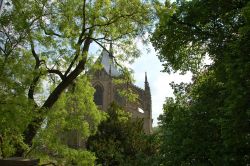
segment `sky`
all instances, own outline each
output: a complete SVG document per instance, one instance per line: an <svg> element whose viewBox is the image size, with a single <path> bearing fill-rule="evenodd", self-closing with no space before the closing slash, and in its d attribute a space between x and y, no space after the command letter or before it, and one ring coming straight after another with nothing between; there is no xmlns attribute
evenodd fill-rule
<svg viewBox="0 0 250 166"><path fill-rule="evenodd" d="M135 84L143 89L144 89L145 73L146 72L147 72L147 76L151 91L152 107L152 109L153 127L157 126L158 122L157 117L164 112L162 108L165 101L166 97L173 97L173 91L170 85L169 85L171 82L178 83L184 82L185 83L191 82L192 76L191 72L187 72L187 74L183 75L182 75L178 73L173 73L169 74L165 72L160 72L164 69L163 68L162 64L156 55L156 52L153 47L150 43L146 46L142 44L144 43L140 39L136 39L137 46L141 52L141 56L137 59L136 58L135 62L131 65L128 66L133 69L134 73ZM96 51L98 47L97 45L94 45L92 49ZM166 0L161 0L159 1L163 2ZM171 0L172 3L175 0ZM205 60L209 61L210 64L210 60ZM150 52L147 51L150 50Z"/></svg>
<svg viewBox="0 0 250 166"><path fill-rule="evenodd" d="M173 97L173 91L170 85L169 85L171 82L178 83L184 82L185 83L191 82L192 76L191 72L187 72L187 74L183 75L182 75L178 73L173 73L169 74L165 72L160 72L164 69L163 68L162 64L156 55L156 52L153 47L150 43L146 46L141 43L144 43L139 40L141 39L136 39L139 41L136 41L137 45L137 46L141 52L141 56L137 59L135 61L132 65L128 65L133 69L134 73L135 84L143 89L144 89L145 73L146 72L147 72L147 76L151 91L152 107L152 109L153 127L157 126L158 122L157 117L164 112L162 108L165 101L166 97ZM98 46L94 46L93 50L96 50ZM166 0L160 0L162 3ZM171 0L172 3L175 0ZM210 60L205 60L209 61L210 64ZM147 51L150 50L150 52Z"/></svg>
<svg viewBox="0 0 250 166"><path fill-rule="evenodd" d="M161 113L162 115L163 111L162 107L167 96L168 97L173 97L173 91L169 83L173 82L177 83L186 82L191 82L192 75L189 71L188 73L184 75L180 75L179 73L173 73L169 74L165 72L161 72L163 69L162 63L160 62L152 45L150 44L147 46L143 45L142 42L137 42L137 47L140 49L141 53L141 57L135 60L134 65L133 63L131 67L134 71L135 84L140 87L144 89L145 73L146 71L149 84L151 89L152 105L152 109L153 127L157 126L157 122L158 122L157 118ZM147 51L147 48L149 48L150 52Z"/></svg>
<svg viewBox="0 0 250 166"><path fill-rule="evenodd" d="M144 89L145 73L146 71L147 73L148 81L151 89L152 105L153 126L157 126L157 117L161 114L163 113L162 107L167 96L168 97L173 97L173 91L170 86L169 83L173 82L177 83L184 82L190 82L192 77L191 73L187 73L186 75L181 75L177 73L168 74L168 73L161 72L163 69L162 64L159 60L154 49L151 44L148 44L148 46L143 45L141 41L137 41L137 47L140 49L141 53L141 57L135 60L134 64L131 65L131 67L134 71L135 84L140 87ZM95 45L93 49L93 51L97 49ZM149 48L150 52L147 51ZM0 5L2 1L0 0Z"/></svg>
<svg viewBox="0 0 250 166"><path fill-rule="evenodd" d="M162 63L159 60L153 47L150 43L147 46L143 44L143 43L140 39L136 39L135 42L137 44L137 48L141 51L141 56L135 60L135 61L132 65L128 64L127 64L129 68L133 69L134 73L133 74L135 80L135 84L143 89L144 89L145 76L145 72L147 72L147 76L149 84L151 90L152 108L153 127L157 126L158 121L157 119L159 115L163 113L163 109L162 108L165 101L166 97L173 97L173 91L170 85L168 85L172 82L179 83L184 82L186 83L191 82L192 76L191 72L186 73L188 74L182 75L178 73L173 73L169 74L165 72L161 72L163 69ZM92 54L100 56L100 48L97 44L93 44L90 50Z"/></svg>

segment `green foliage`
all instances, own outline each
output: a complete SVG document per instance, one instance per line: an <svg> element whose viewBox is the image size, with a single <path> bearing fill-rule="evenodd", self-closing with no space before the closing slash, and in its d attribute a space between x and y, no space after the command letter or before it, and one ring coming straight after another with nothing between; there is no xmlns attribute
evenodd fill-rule
<svg viewBox="0 0 250 166"><path fill-rule="evenodd" d="M209 1L201 0L203 1L196 0L188 1L184 0L171 3L167 0L165 6L159 5L157 7L157 13L159 21L156 25L156 29L152 36L151 40L155 48L159 53L160 60L164 62L165 71L177 70L181 70L185 71L190 70L194 72L198 70L201 66L201 61L208 52L211 59L215 61L219 59L227 42L233 41L238 38L238 31L244 22L241 13L243 7L247 4L248 0L236 1L231 0L227 1L214 1L216 0Z"/></svg>
<svg viewBox="0 0 250 166"><path fill-rule="evenodd" d="M223 164L221 156L223 156L222 151L221 136L219 122L222 115L220 108L224 95L222 92L224 87L214 78L213 72L203 74L198 78L195 84L184 87L185 91L188 91L175 99L169 98L164 105L164 114L160 118L160 127L161 139L163 143L162 150L164 164L169 165L218 165Z"/></svg>
<svg viewBox="0 0 250 166"><path fill-rule="evenodd" d="M34 115L31 111L33 104L27 97L25 94L31 80L29 76L33 74L31 70L32 66L25 65L27 61L32 61L31 55L27 52L24 52L24 55L21 57L15 52L11 58L4 57L0 56L0 116L0 156L7 157L12 155L15 153L16 147L19 144L25 149L29 148L23 143L23 137L22 135L25 129L32 119ZM24 76L23 72L28 73Z"/></svg>
<svg viewBox="0 0 250 166"><path fill-rule="evenodd" d="M122 75L120 77L114 78L112 80L117 87L117 92L120 97L125 99L129 102L133 103L137 103L138 101L138 94L137 94L132 90L131 85L134 81L133 74L132 76L132 71L127 69L124 69Z"/></svg>
<svg viewBox="0 0 250 166"><path fill-rule="evenodd" d="M79 0L65 0L61 1L47 0L5 0L6 5L0 19L0 111L1 115L0 120L0 141L1 157L16 156L24 156L30 148L35 148L32 141L35 136L40 144L47 143L45 135L49 136L48 140L56 140L51 142L57 144L58 140L56 138L63 130L79 129L81 138L85 138L95 131L96 125L100 120L99 113L92 103L92 91L88 84L83 86L79 91L72 95L68 92L65 92L75 81L81 75L87 73L85 70L90 68L93 63L93 58L89 53L93 45L103 47L112 40L114 44L114 50L121 49L121 53L118 59L131 61L134 58L138 57L138 50L132 40L137 36L143 36L148 28L151 16L150 11L150 3L146 1L132 0L128 2L121 0L112 1L108 0L97 0L93 1ZM67 156L63 151L68 147L59 146L60 140L57 147L60 149L60 155ZM80 155L93 159L92 154L78 151ZM72 158L76 155L77 151L72 151ZM84 121L77 117L84 115ZM55 147L49 149L54 153ZM69 123L70 118L75 123ZM65 159L70 159L70 157L65 157ZM123 56L129 52L129 55Z"/></svg>
<svg viewBox="0 0 250 166"><path fill-rule="evenodd" d="M51 112L47 115L44 121L43 126L39 131L34 141L30 156L40 157L43 162L55 161L59 164L67 165L71 163L79 165L93 165L95 158L93 154L84 149L80 148L84 146L84 141L92 134L96 132L97 126L103 118L104 113L98 110L93 101L94 88L92 88L89 82L86 77L82 77L76 80L78 81L68 90L69 91L64 93L53 107ZM77 149L68 146L69 141L78 140L73 144L80 144L79 148L81 149Z"/></svg>
<svg viewBox="0 0 250 166"><path fill-rule="evenodd" d="M165 65L166 72L172 69L184 71L188 70L192 70L194 74L193 83L189 85L174 85L176 98L167 100L164 106L164 113L160 118L160 139L163 144L161 148L162 162L165 165L247 165L250 163L249 144L249 121L250 117L249 112L250 105L248 100L250 95L249 76L249 65L250 59L249 41L250 37L249 28L249 1L197 1L199 0L187 1L183 0L172 4L167 2L165 7L160 8L158 13L160 19L152 39L154 46L159 52L159 58L163 61L167 61ZM206 53L214 62L205 68L195 67L195 63L202 66L199 59L205 55Z"/></svg>
<svg viewBox="0 0 250 166"><path fill-rule="evenodd" d="M143 129L143 121L139 119L132 120L129 113L124 111L116 104L113 102L107 112L109 117L99 125L97 133L89 138L87 143L87 147L90 151L95 152L97 159L97 164L108 165L153 165L157 162L156 160L156 152L158 147L156 143L156 136L148 136L144 134Z"/></svg>

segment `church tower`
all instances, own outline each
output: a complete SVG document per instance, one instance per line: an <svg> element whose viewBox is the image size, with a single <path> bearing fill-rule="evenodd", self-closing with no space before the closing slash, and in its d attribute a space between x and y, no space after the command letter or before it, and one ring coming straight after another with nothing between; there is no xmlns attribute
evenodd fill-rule
<svg viewBox="0 0 250 166"><path fill-rule="evenodd" d="M111 103L114 101L124 107L126 111L130 112L133 118L142 118L145 124L143 125L145 133L152 133L152 113L151 98L151 94L149 84L147 79L147 75L145 73L145 85L144 89L143 89L132 84L122 86L118 86L114 84L113 79L121 77L121 72L117 68L114 62L113 55L112 45L111 43L109 51L103 49L101 54L97 61L99 63L103 66L102 70L98 71L93 74L92 84L95 89L94 100L96 104L101 110L106 111ZM118 94L118 89L123 88L128 88L127 86L136 94L138 95L138 101L133 103L128 101Z"/></svg>

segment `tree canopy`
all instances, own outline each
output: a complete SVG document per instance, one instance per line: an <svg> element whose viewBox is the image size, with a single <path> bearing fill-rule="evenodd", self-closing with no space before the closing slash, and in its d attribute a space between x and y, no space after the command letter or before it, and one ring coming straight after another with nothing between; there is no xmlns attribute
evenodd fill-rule
<svg viewBox="0 0 250 166"><path fill-rule="evenodd" d="M156 29L152 36L151 40L155 48L159 53L160 60L164 62L165 70L168 71L171 69L178 70L178 69L186 71L189 70L194 71L200 68L202 58L208 54L211 59L215 62L222 59L224 49L228 46L229 43L238 39L240 34L239 30L245 23L247 15L243 16L242 13L248 1L246 0L235 1L231 0L227 1L222 0L220 1L213 0L209 1L192 0L192 1L181 0L173 3L167 0L164 6L158 7L156 8L159 21L156 25Z"/></svg>
<svg viewBox="0 0 250 166"><path fill-rule="evenodd" d="M62 95L75 81L79 76L85 74L93 59L90 53L94 46L106 49L106 45L112 41L115 49L121 50L118 57L124 60L129 60L138 56L138 52L132 40L137 36L142 36L147 28L150 21L150 5L147 1L133 0L128 2L121 0L112 1L108 0L64 0L60 1L48 0L5 0L6 5L0 18L0 81L1 85L0 88L1 104L0 108L1 120L1 150L5 149L5 145L13 148L11 153L1 152L5 157L14 154L20 156L24 155L25 150L33 145L33 140L47 117L52 114L54 107ZM91 95L87 87L84 93ZM90 108L96 110L95 106Z"/></svg>
<svg viewBox="0 0 250 166"><path fill-rule="evenodd" d="M156 135L145 135L143 128L143 119L132 119L131 114L115 103L112 103L107 111L107 118L105 121L101 122L95 135L89 137L87 143L87 149L95 153L97 158L96 163L103 165L113 165L111 166L120 165L151 165L157 165L158 161L157 158L158 142Z"/></svg>
<svg viewBox="0 0 250 166"><path fill-rule="evenodd" d="M250 117L249 110L249 97L250 93L249 82L249 56L249 40L250 36L249 21L250 2L246 0L236 1L225 0L219 1L192 0L192 1L181 0L173 3L166 1L165 6L157 7L159 20L156 26L156 29L151 39L154 46L158 52L159 57L164 63L165 71L179 70L184 71L190 70L194 72L193 83L187 85L183 84L179 85L173 85L175 92L175 98L167 98L164 108L164 113L160 118L160 127L161 139L163 143L161 150L164 165L246 165L250 163L249 144L249 121ZM201 61L207 54L213 62L207 66L203 67Z"/></svg>
<svg viewBox="0 0 250 166"><path fill-rule="evenodd" d="M145 0L63 0L59 1L51 0L7 0L0 18L0 158L15 156L38 157L45 163L64 165L93 165L97 164L110 165L243 165L250 165L250 73L250 0L178 0L174 1L166 0L164 5L154 0L154 11L150 1ZM191 71L193 75L192 83L187 84L183 83L179 84L171 83L175 97L167 98L163 106L164 112L159 118L159 127L153 135L144 135L141 120L134 120L119 106L113 103L106 114L99 111L93 101L94 90L87 72L98 67L93 62L95 56L91 54L96 47L107 50L107 44L113 43L114 62L125 61L130 62L140 54L133 41L138 36L144 38L147 31L152 27L151 23L155 23L154 32L150 35L150 39L164 68L164 72ZM87 141L87 148L70 147L67 142L69 136L76 134L83 143ZM132 101L137 95L132 95L128 89L120 93ZM128 69L120 65L124 78L131 80ZM203 63L207 56L212 62L207 65ZM121 85L123 81L119 78L113 81Z"/></svg>

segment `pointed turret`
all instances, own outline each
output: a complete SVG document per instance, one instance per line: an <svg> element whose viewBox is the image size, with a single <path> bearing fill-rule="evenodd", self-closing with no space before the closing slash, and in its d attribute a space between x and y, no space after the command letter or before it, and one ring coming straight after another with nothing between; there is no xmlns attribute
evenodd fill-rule
<svg viewBox="0 0 250 166"><path fill-rule="evenodd" d="M149 92L150 94L150 89L149 84L147 78L147 72L145 72L145 91Z"/></svg>
<svg viewBox="0 0 250 166"><path fill-rule="evenodd" d="M145 71L145 93L144 98L145 104L144 108L145 110L145 114L147 114L147 121L146 119L147 123L145 125L149 132L150 134L152 131L152 107L151 103L152 103L151 99L151 95L149 83L147 78L147 74Z"/></svg>

